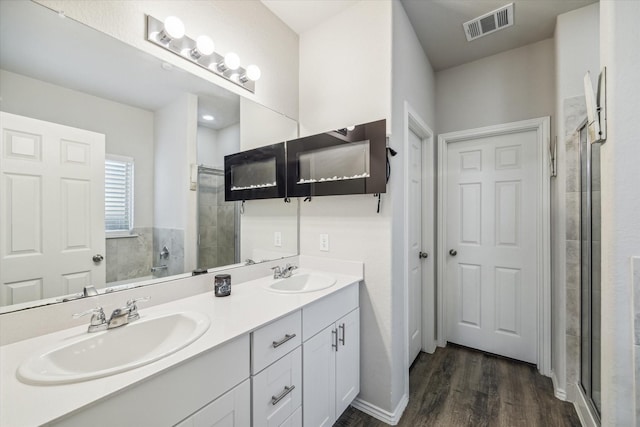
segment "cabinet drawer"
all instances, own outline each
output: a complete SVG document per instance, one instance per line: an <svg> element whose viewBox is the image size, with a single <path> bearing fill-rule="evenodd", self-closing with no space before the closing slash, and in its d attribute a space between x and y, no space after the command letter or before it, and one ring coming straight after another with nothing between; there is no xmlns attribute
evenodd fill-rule
<svg viewBox="0 0 640 427"><path fill-rule="evenodd" d="M302 407L298 407L294 412L294 413L287 418L279 427L302 427Z"/></svg>
<svg viewBox="0 0 640 427"><path fill-rule="evenodd" d="M257 330L252 333L252 345L251 364L252 368L251 372L255 375L272 363L288 353L301 344L301 312L298 310Z"/></svg>
<svg viewBox="0 0 640 427"><path fill-rule="evenodd" d="M337 319L352 311L359 306L359 283L350 286L340 291L330 295L308 306L303 308L303 341L307 340L331 324Z"/></svg>
<svg viewBox="0 0 640 427"><path fill-rule="evenodd" d="M249 378L233 389L218 398L201 409L197 412L180 423L175 427L224 427L228 426L239 427L250 427L250 385Z"/></svg>
<svg viewBox="0 0 640 427"><path fill-rule="evenodd" d="M302 405L302 350L298 346L296 349L265 369L257 375L252 377L252 388L253 394L252 403L253 427L263 426L274 427L280 426Z"/></svg>

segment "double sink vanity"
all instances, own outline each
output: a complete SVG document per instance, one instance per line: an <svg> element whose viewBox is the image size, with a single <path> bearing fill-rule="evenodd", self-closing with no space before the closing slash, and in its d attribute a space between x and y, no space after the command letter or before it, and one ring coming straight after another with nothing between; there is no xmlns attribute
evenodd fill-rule
<svg viewBox="0 0 640 427"><path fill-rule="evenodd" d="M300 426L331 425L359 393L359 284L363 279L363 263L312 259L299 256L301 267L286 278L274 278L269 265L253 267L251 274L237 274L243 283L233 282L231 296L217 298L212 294L213 273L176 281L173 286L198 282L209 289L205 292L154 305L154 299L133 302L140 317L131 319L125 325L90 333L84 324L0 346L2 397L0 407L0 426L111 424L116 416L120 425L239 426ZM123 308L127 299L139 300L140 291L157 292L141 287L136 294L120 291ZM102 295L80 303L102 304Z"/></svg>

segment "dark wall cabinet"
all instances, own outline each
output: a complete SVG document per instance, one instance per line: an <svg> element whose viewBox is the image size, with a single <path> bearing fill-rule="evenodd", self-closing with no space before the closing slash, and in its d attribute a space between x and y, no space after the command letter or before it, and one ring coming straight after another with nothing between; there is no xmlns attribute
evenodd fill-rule
<svg viewBox="0 0 640 427"><path fill-rule="evenodd" d="M344 129L306 137L287 142L287 194L291 197L355 194L382 193L386 191L386 120L380 120Z"/></svg>
<svg viewBox="0 0 640 427"><path fill-rule="evenodd" d="M225 157L225 168L226 200L244 200L268 198L381 193L386 192L386 120L377 121L293 140L284 143L242 152Z"/></svg>
<svg viewBox="0 0 640 427"><path fill-rule="evenodd" d="M260 199L277 198L286 197L286 170L285 143L279 143L225 156L224 160L225 182L225 200L230 201Z"/></svg>

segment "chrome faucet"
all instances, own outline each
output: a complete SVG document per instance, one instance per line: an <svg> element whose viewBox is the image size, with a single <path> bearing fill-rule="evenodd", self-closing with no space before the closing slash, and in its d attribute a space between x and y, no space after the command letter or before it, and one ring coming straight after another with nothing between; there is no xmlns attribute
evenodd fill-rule
<svg viewBox="0 0 640 427"><path fill-rule="evenodd" d="M109 319L107 321L104 311L102 307L96 307L81 313L74 314L72 317L77 318L90 314L92 315L88 329L89 333L102 331L123 326L140 318L137 306L137 302L143 301L147 301L151 298L149 296L128 300L125 307L118 308L113 311Z"/></svg>
<svg viewBox="0 0 640 427"><path fill-rule="evenodd" d="M297 269L298 267L294 265L290 264L286 264L286 265L283 269L279 266L272 267L272 271L273 269L274 271L273 279L287 278L291 277L293 270Z"/></svg>

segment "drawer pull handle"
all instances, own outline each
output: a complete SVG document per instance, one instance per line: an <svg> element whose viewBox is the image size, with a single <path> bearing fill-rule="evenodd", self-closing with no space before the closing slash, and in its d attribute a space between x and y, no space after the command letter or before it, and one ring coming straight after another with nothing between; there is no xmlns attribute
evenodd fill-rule
<svg viewBox="0 0 640 427"><path fill-rule="evenodd" d="M296 335L295 333L293 334L286 334L285 336L282 340L278 341L273 341L272 345L274 349L280 346L290 340L297 336Z"/></svg>
<svg viewBox="0 0 640 427"><path fill-rule="evenodd" d="M291 385L290 387L286 386L285 386L283 391L277 396L272 396L272 400L271 401L272 405L275 405L290 393L295 389L295 385Z"/></svg>
<svg viewBox="0 0 640 427"><path fill-rule="evenodd" d="M343 346L345 345L345 323L343 323L338 327L341 329L342 333L342 338L339 339Z"/></svg>
<svg viewBox="0 0 640 427"><path fill-rule="evenodd" d="M335 348L336 353L338 350L338 333L337 329L334 329L330 332L332 332L332 347Z"/></svg>

